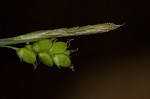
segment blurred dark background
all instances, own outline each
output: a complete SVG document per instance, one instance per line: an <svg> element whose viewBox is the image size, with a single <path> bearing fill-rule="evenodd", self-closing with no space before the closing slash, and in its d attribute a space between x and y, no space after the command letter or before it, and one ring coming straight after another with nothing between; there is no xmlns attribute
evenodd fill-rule
<svg viewBox="0 0 150 99"><path fill-rule="evenodd" d="M101 23L112 22L119 24L126 24L115 31L111 31L107 33L87 36L83 36L64 38L58 39L65 41L70 38L75 40L71 42L70 49L74 49L79 48L79 50L71 55L72 57L72 62L75 66L75 70L73 73L70 69L66 68L59 69L55 67L53 68L49 68L42 64L38 65L38 70L33 70L31 65L20 62L14 51L6 48L0 48L0 99L11 99L15 98L24 99L72 99L149 99L150 85L150 44L149 25L150 21L149 6L149 2L144 0L139 1L137 0L88 0L53 0L32 1L34 0L17 2L19 1L0 1L0 38L12 37L34 31L38 30L49 29L89 25ZM20 46L24 46L22 43Z"/></svg>

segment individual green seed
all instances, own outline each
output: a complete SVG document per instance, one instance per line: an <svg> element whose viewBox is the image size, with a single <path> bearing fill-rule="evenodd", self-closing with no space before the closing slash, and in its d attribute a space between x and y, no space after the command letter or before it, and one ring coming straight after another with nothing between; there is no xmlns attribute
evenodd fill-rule
<svg viewBox="0 0 150 99"><path fill-rule="evenodd" d="M50 50L51 53L56 54L64 53L67 48L67 43L63 42L59 42L61 41L57 42L54 42L52 48Z"/></svg>
<svg viewBox="0 0 150 99"><path fill-rule="evenodd" d="M36 52L40 52L49 51L52 46L52 41L48 39L42 39L37 41L32 45L32 49Z"/></svg>
<svg viewBox="0 0 150 99"><path fill-rule="evenodd" d="M34 64L36 61L36 54L32 51L26 48L18 48L20 49L16 50L16 52L21 61L31 64Z"/></svg>
<svg viewBox="0 0 150 99"><path fill-rule="evenodd" d="M42 63L48 66L52 67L53 66L53 62L51 56L46 52L40 52L39 54L38 52L38 57L41 62L42 60Z"/></svg>
<svg viewBox="0 0 150 99"><path fill-rule="evenodd" d="M71 54L71 50L66 50L64 53L64 54L69 56Z"/></svg>
<svg viewBox="0 0 150 99"><path fill-rule="evenodd" d="M70 57L64 54L55 54L53 57L53 61L55 64L56 65L59 67L61 66L62 67L68 67L72 64L71 63Z"/></svg>

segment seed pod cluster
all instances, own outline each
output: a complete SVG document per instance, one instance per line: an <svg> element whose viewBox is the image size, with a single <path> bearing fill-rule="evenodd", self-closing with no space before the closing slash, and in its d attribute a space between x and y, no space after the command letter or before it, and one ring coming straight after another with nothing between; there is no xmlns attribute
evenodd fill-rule
<svg viewBox="0 0 150 99"><path fill-rule="evenodd" d="M36 65L35 64L37 60L41 62L47 66L51 67L55 64L56 66L60 68L61 67L70 67L71 63L70 54L71 54L71 50L67 50L68 46L66 42L54 41L53 41L49 39L42 39L40 40L39 40L35 42L31 45L27 45L23 48L19 48L16 52L21 61L31 64L32 64Z"/></svg>

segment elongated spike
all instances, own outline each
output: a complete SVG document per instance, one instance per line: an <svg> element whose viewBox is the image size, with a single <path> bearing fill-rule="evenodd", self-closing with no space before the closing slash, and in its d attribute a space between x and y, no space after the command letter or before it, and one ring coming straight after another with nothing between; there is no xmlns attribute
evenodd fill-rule
<svg viewBox="0 0 150 99"><path fill-rule="evenodd" d="M42 30L33 32L18 36L10 38L0 39L0 47L3 46L7 45L16 44L30 42L37 41L38 39L45 38L51 38L66 37L71 36L86 35L94 34L103 33L113 30L117 29L118 28L123 25L117 25L113 23L105 23L101 24L91 25L79 27L67 28L63 28L51 30Z"/></svg>

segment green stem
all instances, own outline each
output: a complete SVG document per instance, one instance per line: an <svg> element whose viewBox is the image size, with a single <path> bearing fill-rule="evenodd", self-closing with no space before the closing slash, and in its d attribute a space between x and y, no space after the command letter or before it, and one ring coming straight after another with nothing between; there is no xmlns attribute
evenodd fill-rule
<svg viewBox="0 0 150 99"><path fill-rule="evenodd" d="M0 46L0 47L9 48L14 50L18 50L19 48L11 46Z"/></svg>
<svg viewBox="0 0 150 99"><path fill-rule="evenodd" d="M3 46L14 44L24 43L28 42L32 42L42 38L50 38L65 37L71 36L86 35L92 34L103 33L107 32L111 30L114 30L123 25L118 25L111 23L105 23L103 24L91 25L79 27L67 28L63 28L51 30L42 30L33 32L18 36L10 38L8 38L0 39L0 47Z"/></svg>

